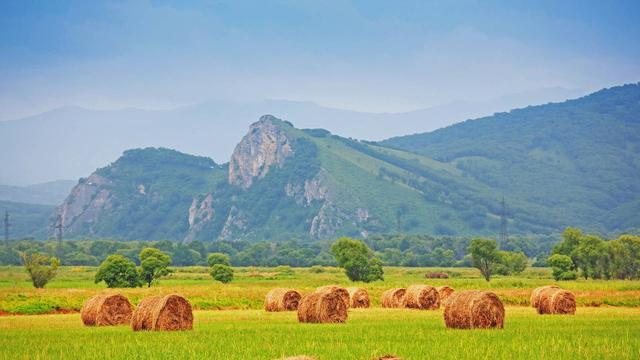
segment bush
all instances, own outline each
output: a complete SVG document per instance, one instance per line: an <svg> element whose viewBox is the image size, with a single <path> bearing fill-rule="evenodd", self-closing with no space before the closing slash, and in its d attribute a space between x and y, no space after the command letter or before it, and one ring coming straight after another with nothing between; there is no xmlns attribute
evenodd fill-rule
<svg viewBox="0 0 640 360"><path fill-rule="evenodd" d="M136 287L140 284L138 272L135 263L121 255L110 255L100 266L95 276L95 284L104 281L109 288L128 287Z"/></svg>
<svg viewBox="0 0 640 360"><path fill-rule="evenodd" d="M211 267L210 274L214 280L216 280L226 284L232 281L234 275L233 270L230 266L221 264L216 264Z"/></svg>
<svg viewBox="0 0 640 360"><path fill-rule="evenodd" d="M51 258L45 255L36 253L21 253L20 256L23 264L35 288L42 288L51 280L56 276L58 266L60 262L57 258L51 257Z"/></svg>
<svg viewBox="0 0 640 360"><path fill-rule="evenodd" d="M207 262L211 268L212 266L219 264L229 266L231 265L229 255L222 253L210 253L207 258Z"/></svg>

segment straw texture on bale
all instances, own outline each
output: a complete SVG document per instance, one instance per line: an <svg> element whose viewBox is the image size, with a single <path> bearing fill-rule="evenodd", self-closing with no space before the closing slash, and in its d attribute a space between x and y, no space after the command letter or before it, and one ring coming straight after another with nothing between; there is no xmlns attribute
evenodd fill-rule
<svg viewBox="0 0 640 360"><path fill-rule="evenodd" d="M293 311L297 310L301 298L301 294L297 291L292 289L277 288L272 290L266 295L265 302L265 310L270 312L287 311Z"/></svg>
<svg viewBox="0 0 640 360"><path fill-rule="evenodd" d="M314 292L303 297L298 307L297 314L299 322L314 323L341 323L346 321L347 317L347 306L341 292L328 290L322 291L318 290Z"/></svg>
<svg viewBox="0 0 640 360"><path fill-rule="evenodd" d="M316 292L324 292L329 291L338 293L345 303L346 307L349 308L350 306L350 298L349 291L345 288L335 285L329 285L327 286L323 286L316 289Z"/></svg>
<svg viewBox="0 0 640 360"><path fill-rule="evenodd" d="M539 314L575 314L576 308L576 304L575 295L570 291L556 287L547 287L547 288L540 290L537 295L536 304L536 309Z"/></svg>
<svg viewBox="0 0 640 360"><path fill-rule="evenodd" d="M388 308L399 308L404 307L405 296L406 294L406 289L402 288L394 288L388 290L383 293L381 301L383 307Z"/></svg>
<svg viewBox="0 0 640 360"><path fill-rule="evenodd" d="M484 291L459 291L452 294L445 305L444 318L446 326L450 328L466 329L479 328L504 328L504 322L505 312L503 304L495 293Z"/></svg>
<svg viewBox="0 0 640 360"><path fill-rule="evenodd" d="M81 310L81 318L84 324L88 326L107 326L124 324L128 324L131 320L133 308L127 298L119 294L111 295L97 295L85 301Z"/></svg>
<svg viewBox="0 0 640 360"><path fill-rule="evenodd" d="M370 300L369 295L366 289L354 287L347 288L350 297L350 307L355 308L369 308L370 304Z"/></svg>
<svg viewBox="0 0 640 360"><path fill-rule="evenodd" d="M435 287L427 285L412 285L407 288L405 298L405 307L414 309L429 310L438 309L440 305L440 300L438 292Z"/></svg>
<svg viewBox="0 0 640 360"><path fill-rule="evenodd" d="M191 330L193 325L193 317L191 305L187 300L180 296L176 295L168 295L164 296L154 296L145 298L139 303L134 312L131 320L131 324L134 331L146 330L163 331L186 330Z"/></svg>
<svg viewBox="0 0 640 360"><path fill-rule="evenodd" d="M532 307L537 308L539 303L540 293L545 290L548 289L552 288L559 289L559 287L555 285L549 285L545 286L539 287L533 290L530 297L530 303Z"/></svg>
<svg viewBox="0 0 640 360"><path fill-rule="evenodd" d="M440 304L444 305L447 300L454 291L454 289L448 286L438 286L440 287L436 287L440 300Z"/></svg>

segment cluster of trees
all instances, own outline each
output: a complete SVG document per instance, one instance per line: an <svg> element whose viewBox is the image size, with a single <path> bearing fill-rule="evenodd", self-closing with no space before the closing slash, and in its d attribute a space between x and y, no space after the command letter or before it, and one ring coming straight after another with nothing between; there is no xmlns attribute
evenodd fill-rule
<svg viewBox="0 0 640 360"><path fill-rule="evenodd" d="M556 280L563 280L574 279L578 276L597 279L640 279L640 236L632 235L623 235L614 240L605 240L595 235L583 234L581 230L576 228L567 228L562 235L563 240L553 249L553 253L546 262L553 268L553 275Z"/></svg>
<svg viewBox="0 0 640 360"><path fill-rule="evenodd" d="M382 262L377 258L373 256L373 252L364 242L346 237L341 237L331 246L331 251L340 267L344 268L347 276L351 281L357 281L370 282L378 280L383 280L383 274Z"/></svg>
<svg viewBox="0 0 640 360"><path fill-rule="evenodd" d="M140 252L139 257L140 266L138 270L135 263L121 255L116 254L108 256L101 264L95 276L95 283L105 282L108 288L131 287L136 287L144 284L150 287L153 282L161 277L169 274L172 272L169 268L171 261L170 256L158 249L154 248L145 248Z"/></svg>
<svg viewBox="0 0 640 360"><path fill-rule="evenodd" d="M496 241L491 239L478 238L471 241L468 249L471 256L473 266L479 269L486 281L490 281L492 274L507 275L518 274L525 270L528 264L528 258L524 253L507 251L500 250Z"/></svg>

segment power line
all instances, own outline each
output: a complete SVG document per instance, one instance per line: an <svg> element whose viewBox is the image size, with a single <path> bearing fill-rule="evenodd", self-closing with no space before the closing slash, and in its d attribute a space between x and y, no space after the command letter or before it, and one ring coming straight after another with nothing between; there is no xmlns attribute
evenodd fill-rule
<svg viewBox="0 0 640 360"><path fill-rule="evenodd" d="M62 216L58 215L55 227L56 231L57 247L56 252L56 256L57 256L59 260L61 260L63 253L62 239L64 226L63 225Z"/></svg>
<svg viewBox="0 0 640 360"><path fill-rule="evenodd" d="M508 226L507 214L507 210L505 200L503 196L501 203L501 222L500 235L499 239L501 244L505 244L508 239L508 231L507 224Z"/></svg>
<svg viewBox="0 0 640 360"><path fill-rule="evenodd" d="M9 214L8 210L5 210L4 223L4 232L5 244L8 248L9 247L10 227L11 227Z"/></svg>

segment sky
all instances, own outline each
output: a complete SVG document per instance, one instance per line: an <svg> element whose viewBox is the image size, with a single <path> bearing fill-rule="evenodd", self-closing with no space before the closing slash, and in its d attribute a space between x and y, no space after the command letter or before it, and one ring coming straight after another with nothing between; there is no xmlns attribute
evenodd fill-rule
<svg viewBox="0 0 640 360"><path fill-rule="evenodd" d="M324 106L371 112L399 112L463 101L481 101L544 89L578 89L586 92L640 80L640 1L472 1L306 1L65 1L0 1L0 120L14 119L70 104L95 109L143 108L165 109L212 100L249 101L280 99L315 102Z"/></svg>

